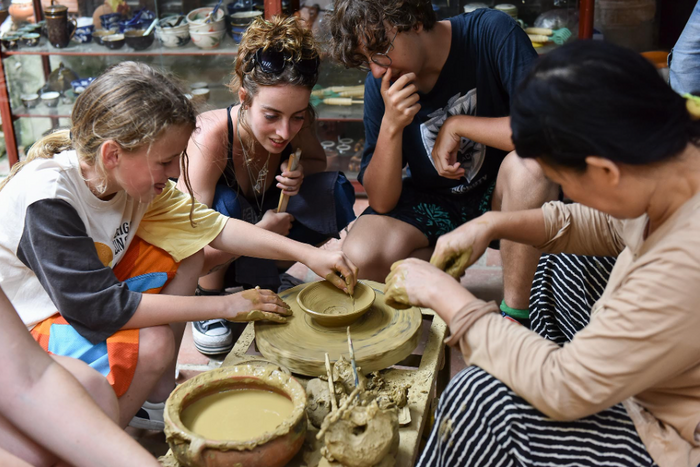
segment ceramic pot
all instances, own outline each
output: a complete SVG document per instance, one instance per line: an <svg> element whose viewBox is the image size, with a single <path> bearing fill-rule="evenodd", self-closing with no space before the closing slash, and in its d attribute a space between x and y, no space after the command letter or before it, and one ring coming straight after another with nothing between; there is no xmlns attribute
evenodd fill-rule
<svg viewBox="0 0 700 467"><path fill-rule="evenodd" d="M155 36L155 32L153 31L148 35L144 36L144 30L140 29L136 30L127 31L124 33L126 44L132 48L138 51L143 50L151 46L154 41Z"/></svg>
<svg viewBox="0 0 700 467"><path fill-rule="evenodd" d="M48 89L52 91L62 92L71 89L71 82L79 78L77 74L68 68L61 62L58 68L51 72L47 81Z"/></svg>
<svg viewBox="0 0 700 467"><path fill-rule="evenodd" d="M56 108L59 102L60 92L45 92L47 93L42 93L40 97L42 102L49 108Z"/></svg>
<svg viewBox="0 0 700 467"><path fill-rule="evenodd" d="M195 32L190 29L190 35L194 44L200 48L205 49L211 49L215 48L219 46L226 32L227 31L223 30L211 32Z"/></svg>
<svg viewBox="0 0 700 467"><path fill-rule="evenodd" d="M84 26L80 26L76 28L75 33L73 39L74 40L79 43L87 43L91 42L93 36L94 30L94 25L88 25Z"/></svg>
<svg viewBox="0 0 700 467"><path fill-rule="evenodd" d="M16 50L18 47L20 36L14 35L6 35L0 38L0 42L5 50Z"/></svg>
<svg viewBox="0 0 700 467"><path fill-rule="evenodd" d="M125 43L125 39L123 34L115 34L106 36L102 39L103 45L112 50L116 50L122 48Z"/></svg>
<svg viewBox="0 0 700 467"><path fill-rule="evenodd" d="M51 45L57 48L65 48L69 43L77 27L77 22L73 19L68 20L68 8L63 5L55 4L45 8L44 12L47 23L48 38Z"/></svg>
<svg viewBox="0 0 700 467"><path fill-rule="evenodd" d="M199 8L192 11L187 15L186 19L189 24L189 28L190 32L205 32L224 31L226 26L225 19L225 14L223 10L219 9L209 23L206 22L208 15L212 12L213 8L209 7L202 7L204 8Z"/></svg>
<svg viewBox="0 0 700 467"><path fill-rule="evenodd" d="M191 92L193 102L201 103L209 100L210 92L208 88L194 88Z"/></svg>
<svg viewBox="0 0 700 467"><path fill-rule="evenodd" d="M22 94L20 97L23 104L27 109L33 108L37 106L39 102L39 95L35 93L33 94Z"/></svg>
<svg viewBox="0 0 700 467"><path fill-rule="evenodd" d="M96 43L100 45L104 45L103 43L103 39L104 37L112 35L116 33L115 29L104 30L100 29L101 30L96 30L92 35L92 37Z"/></svg>
<svg viewBox="0 0 700 467"><path fill-rule="evenodd" d="M300 449L304 441L307 421L306 416L306 391L290 374L286 373L277 366L263 363L255 364L250 363L224 367L198 375L179 386L172 392L166 403L164 415L166 439L175 457L181 465L197 467L219 467L241 465L248 467L281 467L287 464ZM202 437L191 431L182 423L181 414L186 408L204 397L231 389L260 389L274 392L288 398L293 403L293 410L290 416L272 431L265 432L260 437L245 441L229 441L213 440ZM247 423L240 419L238 423Z"/></svg>
<svg viewBox="0 0 700 467"><path fill-rule="evenodd" d="M39 45L40 39L40 35L36 33L26 33L28 34L23 34L20 39L20 42L24 45L30 47L34 47Z"/></svg>
<svg viewBox="0 0 700 467"><path fill-rule="evenodd" d="M161 20L156 27L156 33L161 43L166 47L173 48L186 46L190 42L189 23L186 22L180 19L182 17L174 17ZM179 19L181 23L175 26L178 21Z"/></svg>
<svg viewBox="0 0 700 467"><path fill-rule="evenodd" d="M12 0L9 9L9 13L14 23L17 24L28 21L32 18L34 14L33 5L31 0Z"/></svg>

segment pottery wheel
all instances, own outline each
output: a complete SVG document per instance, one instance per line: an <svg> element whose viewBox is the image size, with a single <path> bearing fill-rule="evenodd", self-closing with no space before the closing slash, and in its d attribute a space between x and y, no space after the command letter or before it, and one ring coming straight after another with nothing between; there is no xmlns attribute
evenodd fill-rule
<svg viewBox="0 0 700 467"><path fill-rule="evenodd" d="M331 362L336 361L341 355L350 360L347 340L346 327L325 327L318 324L297 305L296 296L307 284L301 284L280 294L281 298L291 307L294 315L287 318L287 323L281 324L255 322L255 337L258 350L267 358L289 368L292 372L308 376L326 375L324 354L328 352ZM399 362L410 355L419 342L422 317L420 310L414 307L406 310L397 310L385 304L384 297L384 285L373 281L362 281L376 290L376 298L371 308L361 317L350 326L356 361L364 374L383 369Z"/></svg>

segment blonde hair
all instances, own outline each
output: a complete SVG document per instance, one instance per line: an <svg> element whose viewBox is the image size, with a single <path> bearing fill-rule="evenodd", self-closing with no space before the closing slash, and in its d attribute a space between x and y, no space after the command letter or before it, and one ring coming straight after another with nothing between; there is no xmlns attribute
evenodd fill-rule
<svg viewBox="0 0 700 467"><path fill-rule="evenodd" d="M106 173L100 156L100 147L106 140L113 140L126 151L132 151L153 143L168 128L174 125L188 125L194 130L196 126L196 111L179 86L169 79L165 75L142 63L132 62L123 62L109 68L85 89L76 101L72 111L70 130L60 130L43 137L31 147L25 160L14 165L10 174L0 186L0 191L24 165L36 159L51 159L56 154L74 148L79 160L94 167L103 176L97 191L103 192L106 187ZM187 173L188 158L185 152L181 162L187 188L192 193Z"/></svg>

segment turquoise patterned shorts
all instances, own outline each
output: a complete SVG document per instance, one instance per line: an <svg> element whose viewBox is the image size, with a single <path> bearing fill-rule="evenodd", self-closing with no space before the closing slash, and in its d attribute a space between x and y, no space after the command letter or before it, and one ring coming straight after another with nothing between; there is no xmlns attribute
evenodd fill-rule
<svg viewBox="0 0 700 467"><path fill-rule="evenodd" d="M379 214L369 206L361 215L385 215L407 223L417 228L428 238L430 246L434 246L439 237L455 229L461 225L491 210L491 203L495 186L495 181L485 184L483 188L477 188L466 194L456 195L436 193L416 187L410 179L404 179L401 196L395 208L386 214Z"/></svg>

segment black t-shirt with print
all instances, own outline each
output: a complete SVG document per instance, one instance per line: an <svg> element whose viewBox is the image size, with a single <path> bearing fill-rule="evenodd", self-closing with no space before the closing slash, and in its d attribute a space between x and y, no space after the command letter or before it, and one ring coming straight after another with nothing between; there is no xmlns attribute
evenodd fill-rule
<svg viewBox="0 0 700 467"><path fill-rule="evenodd" d="M495 10L482 9L451 18L452 38L449 56L432 90L426 94L419 93L421 108L411 124L403 130L403 164L408 166L412 182L418 187L448 194L463 194L482 191L495 180L505 152L462 138L458 159L466 170L466 176L459 180L448 179L437 175L431 156L433 145L440 128L447 117L460 114L487 117L502 117L510 114L510 98L536 58L537 54L525 32L507 15ZM359 177L360 181L373 155L385 107L380 91L381 79L375 79L370 74L366 80L364 120L366 142Z"/></svg>

